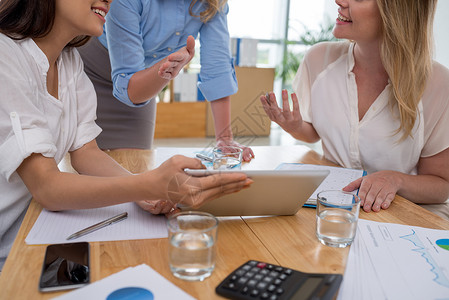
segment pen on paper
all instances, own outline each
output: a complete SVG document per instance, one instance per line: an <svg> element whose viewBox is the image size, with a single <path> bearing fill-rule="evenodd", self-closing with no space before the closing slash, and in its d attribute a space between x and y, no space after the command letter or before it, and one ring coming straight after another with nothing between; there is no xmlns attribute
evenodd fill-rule
<svg viewBox="0 0 449 300"><path fill-rule="evenodd" d="M125 212L105 220L93 225L79 231L71 235L66 239L68 240L75 239L100 229L104 227L120 221L125 220L128 216L128 214L129 213Z"/></svg>
<svg viewBox="0 0 449 300"><path fill-rule="evenodd" d="M209 157L203 154L199 153L197 153L196 156L197 157L203 160L205 160L211 162L213 161L212 158Z"/></svg>

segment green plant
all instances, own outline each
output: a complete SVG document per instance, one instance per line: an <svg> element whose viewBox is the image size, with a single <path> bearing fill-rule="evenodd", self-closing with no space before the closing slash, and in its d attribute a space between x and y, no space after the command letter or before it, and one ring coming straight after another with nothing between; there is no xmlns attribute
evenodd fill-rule
<svg viewBox="0 0 449 300"><path fill-rule="evenodd" d="M322 24L318 30L310 30L304 24L303 26L305 30L295 41L291 40L285 42L287 51L285 51L283 60L281 65L276 68L276 76L282 80L284 86L290 86L292 80L298 70L299 66L302 61L306 51L309 47L317 43L327 41L333 41L338 40L333 36L332 32L334 24L328 21ZM306 46L300 51L296 51L292 50L293 46L297 45Z"/></svg>

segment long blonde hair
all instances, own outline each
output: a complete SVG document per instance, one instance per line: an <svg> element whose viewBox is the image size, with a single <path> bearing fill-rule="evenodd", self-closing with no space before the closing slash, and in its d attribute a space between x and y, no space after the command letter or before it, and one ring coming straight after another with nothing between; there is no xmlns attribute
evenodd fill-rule
<svg viewBox="0 0 449 300"><path fill-rule="evenodd" d="M201 21L205 23L215 16L217 12L218 12L226 5L227 1L228 0L192 0L190 5L189 10L190 15L196 17L200 17ZM193 7L198 1L205 2L207 7L207 8L198 15L193 14L193 10L192 12Z"/></svg>
<svg viewBox="0 0 449 300"><path fill-rule="evenodd" d="M398 105L400 121L400 125L395 134L403 131L402 140L412 135L412 130L418 115L418 104L424 92L428 78L431 73L433 40L433 21L437 0L377 0L382 20L382 30L383 38L381 46L381 55L383 64L389 76L392 86L391 100Z"/></svg>

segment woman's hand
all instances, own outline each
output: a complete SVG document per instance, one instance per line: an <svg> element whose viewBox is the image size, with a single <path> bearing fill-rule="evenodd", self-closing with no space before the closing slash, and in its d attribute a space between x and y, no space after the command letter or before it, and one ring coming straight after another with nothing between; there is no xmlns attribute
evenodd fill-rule
<svg viewBox="0 0 449 300"><path fill-rule="evenodd" d="M201 177L194 177L187 175L183 170L187 168L192 169L205 169L204 165L202 165L200 160L179 155L176 155L165 162L159 167L153 171L146 174L153 174L152 180L156 183L151 185L151 189L148 195L153 195L157 194L157 199L165 199L174 204L182 204L189 207L196 208L209 201L229 193L237 192L244 188L248 187L253 181L247 177L244 173L224 173Z"/></svg>
<svg viewBox="0 0 449 300"><path fill-rule="evenodd" d="M361 205L364 211L369 212L372 210L376 212L380 211L382 209L387 209L392 202L401 185L400 173L395 171L380 171L360 178L352 182L342 189L345 191L352 191L359 188L358 194L361 199Z"/></svg>
<svg viewBox="0 0 449 300"><path fill-rule="evenodd" d="M237 142L236 142L231 138L217 138L217 141L216 146L219 147L224 147L228 146L237 147L243 150L242 155L242 157L243 161L247 162L251 161L251 159L255 157L254 153L252 149L246 146L242 145Z"/></svg>
<svg viewBox="0 0 449 300"><path fill-rule="evenodd" d="M295 93L291 94L293 106L293 111L291 111L288 99L288 93L286 90L282 90L282 96L283 108L281 109L278 105L274 93L268 93L269 97L263 96L260 97L260 100L265 111L269 118L287 132L293 135L300 130L303 121L300 112L298 99Z"/></svg>
<svg viewBox="0 0 449 300"><path fill-rule="evenodd" d="M136 202L141 208L153 214L164 214L167 216L176 213L180 211L176 206L177 205L168 200L143 200L145 201L140 201Z"/></svg>
<svg viewBox="0 0 449 300"><path fill-rule="evenodd" d="M195 51L195 41L192 35L187 38L187 46L182 48L178 51L169 55L164 63L160 67L158 73L159 76L165 79L170 80L176 77L179 73L182 68L193 58Z"/></svg>

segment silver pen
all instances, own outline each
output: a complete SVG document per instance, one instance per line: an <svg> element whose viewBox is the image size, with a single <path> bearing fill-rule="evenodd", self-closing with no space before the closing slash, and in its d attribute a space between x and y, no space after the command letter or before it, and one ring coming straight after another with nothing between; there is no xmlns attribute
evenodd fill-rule
<svg viewBox="0 0 449 300"><path fill-rule="evenodd" d="M123 220L127 218L128 214L129 213L125 212L105 220L93 225L79 231L71 235L66 240L70 240L78 238L92 232L112 224Z"/></svg>

